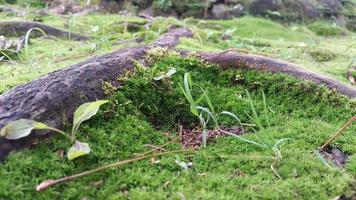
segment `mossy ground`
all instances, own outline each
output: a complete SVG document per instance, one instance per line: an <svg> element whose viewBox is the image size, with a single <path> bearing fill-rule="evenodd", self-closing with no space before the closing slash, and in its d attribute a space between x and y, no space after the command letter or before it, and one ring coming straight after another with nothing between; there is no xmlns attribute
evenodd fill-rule
<svg viewBox="0 0 356 200"><path fill-rule="evenodd" d="M59 152L68 149L71 144L58 135L46 142L42 142L32 149L27 149L10 155L6 161L0 165L0 199L119 199L212 199L331 199L341 194L350 195L354 192L356 171L356 156L355 125L347 130L333 145L352 155L344 169L331 169L324 165L312 152L319 146L350 117L356 114L356 102L320 86L307 82L302 82L286 75L234 70L223 71L213 66L208 66L193 58L184 59L174 56L158 59L150 66L156 69L153 77L173 67L177 69L171 81L158 82L153 80L149 70L141 69L125 80L125 84L116 91L109 91L111 104L101 109L100 113L81 128L80 140L91 143L92 151L90 155L71 161L61 157ZM257 53L261 53L286 60L292 61L307 69L327 74L346 82L345 73L355 53L354 42L356 34L350 33L345 36L319 37L302 25L287 27L263 19L247 17L224 21L179 20L159 18L152 24L150 29L137 32L126 32L119 26L115 29L113 23L121 21L143 22L138 18L124 18L119 16L87 15L70 19L56 16L42 17L45 23L96 37L88 42L76 42L63 39L50 40L34 39L29 49L29 57L21 61L2 64L0 68L0 93L52 71L65 67L90 57L112 51L125 45L114 45L119 41L145 36L145 43L151 43L172 24L184 26L192 29L195 35L193 39L183 39L178 48L183 49L218 51L229 48ZM127 165L72 182L54 187L41 193L35 192L35 186L43 180L53 179L131 157L148 149L143 144L162 144L177 135L179 124L187 128L196 126L199 121L190 114L188 104L178 86L184 81L182 77L185 72L191 72L196 90L199 86L208 89L210 97L217 111L230 111L236 113L244 123L252 123L244 112L251 113L245 91L250 91L258 112L263 111L262 89L266 95L269 112L268 117L272 127L264 130L276 139L291 138L281 149L283 158L276 168L282 179L278 179L270 169L271 161L237 157L233 155L255 155L260 156L269 155L268 151L248 144L231 137L221 137L187 157L182 155L159 157L160 163L154 165L148 160ZM309 54L316 49L326 50L336 55L331 60L319 62ZM194 163L192 170L184 171L175 162L177 158ZM233 39L229 41L220 41L220 35L225 32L232 34ZM176 142L168 149L177 149L181 146ZM225 125L235 125L233 121L225 119ZM237 169L243 172L243 176L236 174ZM254 140L254 134L244 136ZM15 18L2 16L4 20ZM229 155L224 160L220 155ZM198 95L199 89L193 92Z"/></svg>
<svg viewBox="0 0 356 200"><path fill-rule="evenodd" d="M133 32L125 31L124 22L131 22L141 24L146 23L145 19L133 17L126 17L115 15L91 14L82 16L67 16L63 17L51 15L41 17L42 22L47 24L93 37L89 42L79 42L62 39L33 39L26 56L24 51L20 52L23 61L16 60L9 63L2 63L0 69L0 94L20 84L26 83L45 74L97 55L101 55L127 46L138 45L134 43L119 43L125 40L131 40L138 37L144 37L144 43L150 43L167 30L170 25L177 25L189 28L194 32L194 39L182 39L181 43L177 48L181 49L215 51L230 49L246 52L261 54L293 62L306 69L331 76L347 83L346 72L351 62L355 60L356 50L356 37L355 33L344 31L346 35L335 35L331 37L325 37L319 36L303 25L284 26L274 22L260 18L246 17L231 20L211 21L198 20L189 18L184 20L178 20L171 18L157 18L151 25L149 29L143 29ZM18 17L10 16L0 13L1 20L31 20L37 17L34 13L25 17ZM319 59L323 52L333 55L332 59L323 60ZM232 40L220 40L223 33L232 35ZM319 52L315 58L311 52ZM327 28L328 24L323 23L323 28Z"/></svg>
<svg viewBox="0 0 356 200"><path fill-rule="evenodd" d="M355 156L351 157L344 170L327 168L316 155L311 154L333 132L346 120L355 113L355 102L328 90L284 75L275 75L251 71L243 71L235 70L223 71L213 66L207 66L193 58L184 59L173 56L156 61L152 66L156 70L141 69L125 80L125 84L110 96L111 104L105 107L97 116L82 127L79 139L90 143L93 151L90 155L71 161L61 158L58 152L66 149L71 145L58 135L47 142L42 142L34 148L12 154L1 167L0 196L5 199L80 199L85 197L90 199L179 199L183 196L189 199L307 199L329 199L342 194L351 195L354 186L355 166ZM191 72L195 88L202 87L208 89L211 100L218 111L228 110L237 114L243 122L250 123L245 112L251 113L244 90L250 90L258 112L263 108L261 89L265 92L270 112L268 117L272 127L265 130L276 139L293 138L281 148L283 159L276 168L283 179L276 178L270 168L271 161L250 159L248 155L269 156L269 152L231 137L221 137L188 156L181 155L160 157L158 164L152 164L149 160L137 162L52 188L39 194L34 189L37 184L46 179L53 179L131 157L136 153L146 151L144 144L162 144L177 135L179 123L188 128L197 125L197 120L190 114L189 107L178 85L183 83L182 75L186 72ZM356 129L352 127L333 144L350 154L356 154L354 135ZM178 69L170 81L155 81L151 78L167 71L171 66ZM193 162L194 166L191 170L183 171L175 162L178 156L180 160ZM177 149L181 146L176 142L168 149ZM231 125L235 123L227 119L224 124ZM243 155L248 158L234 158L234 155ZM254 139L254 134L245 136ZM223 159L221 155L232 156ZM239 176L237 170L245 174ZM196 96L199 90L194 90Z"/></svg>

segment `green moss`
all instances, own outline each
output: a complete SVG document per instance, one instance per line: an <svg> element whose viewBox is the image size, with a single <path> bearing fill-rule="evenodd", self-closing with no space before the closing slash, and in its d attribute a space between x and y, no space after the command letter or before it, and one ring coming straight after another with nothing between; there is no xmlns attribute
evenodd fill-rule
<svg viewBox="0 0 356 200"><path fill-rule="evenodd" d="M315 22L309 25L308 26L309 29L315 33L320 36L339 36L344 33L346 32L341 28L334 25L329 24L329 23L318 21L319 22Z"/></svg>
<svg viewBox="0 0 356 200"><path fill-rule="evenodd" d="M347 163L345 171L328 169L312 152L349 117L356 114L355 102L332 91L285 75L250 71L230 70L224 71L214 66L207 65L193 58L182 59L172 54L164 59L157 57L150 70L141 68L125 80L125 84L111 96L111 104L105 106L96 117L83 125L78 140L90 142L93 153L72 162L61 158L57 153L70 145L60 137L55 137L48 143L42 142L34 148L12 154L0 168L0 196L6 199L53 199L57 198L72 199L91 198L98 199L178 199L183 196L188 199L241 199L245 198L290 199L304 198L309 199L329 199L342 194L351 195L355 164L354 159ZM40 193L34 191L35 185L44 179L57 178L87 169L91 169L103 164L129 158L135 153L143 152L146 148L144 144L161 144L169 140L167 134L172 137L177 134L178 126L191 127L197 124L197 120L192 116L178 84L182 84L182 77L185 72L190 72L194 81L193 94L198 96L200 91L199 87L206 88L217 111L229 110L237 114L243 122L251 123L245 113L251 113L244 90L248 89L252 95L258 112L263 110L261 90L265 91L270 112L268 116L272 126L265 131L277 138L292 138L282 149L283 161L276 167L283 180L277 179L270 169L271 162L232 156L236 155L268 155L268 152L230 137L222 137L209 144L206 149L200 149L191 156L176 155L183 161L193 161L194 169L184 172L175 163L175 156L161 157L159 163L153 164L149 161L138 162L55 187ZM356 131L355 126L345 132L334 144L350 154L355 154L356 151L352 133ZM171 67L175 67L178 71L171 78L163 81L156 81L152 79ZM169 149L178 149L180 144L174 144ZM222 159L219 155L231 155L231 158ZM226 119L225 124L234 125L233 121ZM251 140L255 135L247 135ZM237 169L242 173L236 174Z"/></svg>
<svg viewBox="0 0 356 200"><path fill-rule="evenodd" d="M314 49L310 51L309 52L309 53L313 58L315 61L320 62L324 62L329 61L335 59L336 55L331 51L326 49Z"/></svg>
<svg viewBox="0 0 356 200"><path fill-rule="evenodd" d="M250 17L243 17L236 19L231 20L215 21L208 21L211 23L219 24L226 28L236 28L236 34L242 37L249 37L268 39L273 40L282 39L292 41L296 41L305 40L312 37L312 36L302 32L296 35L294 31L282 26L281 24L264 19L260 18Z"/></svg>
<svg viewBox="0 0 356 200"><path fill-rule="evenodd" d="M85 197L89 199L180 199L184 196L189 199L330 199L343 194L350 195L353 191L352 179L355 175L355 156L351 157L344 170L330 170L311 152L319 146L349 118L356 114L356 102L325 88L284 75L230 69L224 71L214 66L207 65L193 58L183 59L170 52L156 50L148 53L154 71L138 68L135 74L120 79L126 83L121 88L114 88L106 83L102 85L111 101L96 117L84 124L78 137L82 141L89 142L93 150L92 154L71 162L61 158L59 154L71 145L58 136L33 148L12 154L5 163L0 165L0 199L81 199ZM145 43L152 42L172 25L190 28L194 33L194 38L182 39L179 49L218 51L230 48L269 56L293 62L305 68L334 77L346 82L345 72L356 51L353 47L353 33L343 37L319 37L302 25L285 26L268 20L250 17L221 21L208 21L192 19L180 20L169 18L156 18L148 30L140 29L136 32L125 32L120 25L125 21L144 25L146 20L133 17L91 14L72 18L70 24L68 18L50 15L43 17L44 23L95 37L87 42L79 42L62 39L51 40L33 39L29 51L30 58L20 61L0 64L0 93L53 71L76 63L89 57L99 55L125 47L116 42L145 36ZM246 113L251 113L245 91L249 89L259 114L263 109L261 90L266 94L270 113L268 117L272 127L265 130L276 138L293 138L282 149L283 160L276 168L283 179L279 181L270 170L270 161L236 158L221 159L219 155L269 155L265 151L230 137L222 137L209 144L207 148L196 151L193 156L179 156L181 160L194 162L194 168L185 173L176 165L174 156L158 158L161 163L153 164L149 161L142 161L52 188L42 193L34 192L35 185L46 179L53 179L131 157L135 153L147 150L144 144L162 144L177 134L179 125L189 128L198 125L198 120L190 114L189 106L179 88L184 72L190 72L194 82L194 93L197 97L201 92L200 87L207 89L217 111L227 110L236 113L244 123L252 123ZM350 154L354 155L356 145L353 134L356 127L352 125L333 145ZM171 66L178 69L171 79L156 82L152 78L168 71ZM322 64L308 53L311 49L321 50L322 58L328 57ZM21 17L10 17L0 13L2 20L31 20L33 16ZM232 40L222 41L220 36L227 32L232 35ZM236 125L231 119L224 118L224 125ZM168 149L178 149L180 145L174 144ZM245 175L235 174L238 169ZM255 135L247 135L250 139L255 139ZM330 51L334 56L329 60Z"/></svg>

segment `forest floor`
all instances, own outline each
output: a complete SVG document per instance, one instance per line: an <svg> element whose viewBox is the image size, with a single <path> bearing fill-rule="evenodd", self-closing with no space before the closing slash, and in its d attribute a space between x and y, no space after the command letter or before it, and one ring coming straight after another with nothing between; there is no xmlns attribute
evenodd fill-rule
<svg viewBox="0 0 356 200"><path fill-rule="evenodd" d="M83 125L78 138L91 144L92 154L69 162L63 155L63 150L70 146L59 135L42 142L32 148L13 153L0 166L0 199L332 199L342 195L348 197L355 195L356 154L355 126L350 127L332 146L344 152L348 158L343 167L337 167L321 158L315 151L343 124L356 113L356 101L309 82L299 80L287 75L253 71L223 70L190 57L182 58L172 51L159 49L149 54L151 61L150 68L138 69L135 73L123 78L124 85L119 88L106 88L110 104L103 107L97 116ZM356 33L336 30L334 26L319 22L308 26L298 24L286 26L262 18L246 17L231 20L211 21L191 19L155 18L147 29L145 19L112 15L89 14L81 16L67 17L51 15L42 17L43 23L93 37L88 41L74 41L56 38L33 38L26 51L19 52L20 57L0 64L0 94L17 86L31 81L44 75L87 59L126 47L152 43L173 24L193 30L194 38L183 38L176 49L185 50L223 51L227 50L264 55L292 62L306 69L335 78L346 84L350 84L345 74L356 58ZM191 114L189 106L179 85L183 85L183 77L189 71L193 85L193 97L200 97L202 87L206 90L216 113L227 111L235 113L246 126L244 138L259 142L257 135L266 135L272 144L281 139L288 139L279 147L282 157L276 163L273 159L273 150L244 142L234 137L223 136L208 140L207 146L196 149L193 154L157 157L150 160L140 161L57 186L42 192L36 192L35 188L42 180L58 178L119 160L123 160L148 150L147 144L158 146L181 134L180 127L190 134L192 129L199 130L199 119ZM220 126L233 127L239 124L228 117L223 117ZM153 79L173 68L177 70L171 77L158 81ZM182 142L178 141L166 148L170 150L182 148ZM25 20L17 17L8 16L0 14L1 20ZM188 169L181 168L182 162L191 162L193 166ZM258 116L254 121L248 116L254 116L254 110ZM327 36L317 35L321 29ZM139 44L136 38L144 38ZM208 101L202 106L211 106ZM221 39L222 34L226 36L226 40ZM33 19L32 15L24 19ZM270 168L274 162L274 171ZM262 126L255 126L259 121Z"/></svg>

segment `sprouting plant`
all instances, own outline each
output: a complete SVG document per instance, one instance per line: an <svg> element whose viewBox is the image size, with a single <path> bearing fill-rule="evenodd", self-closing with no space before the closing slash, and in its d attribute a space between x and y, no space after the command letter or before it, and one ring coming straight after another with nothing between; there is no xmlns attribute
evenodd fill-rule
<svg viewBox="0 0 356 200"><path fill-rule="evenodd" d="M27 136L34 130L47 130L56 132L62 135L67 138L73 143L74 143L72 147L68 150L67 155L68 159L71 160L90 153L91 150L89 144L81 142L76 139L76 135L78 134L79 127L81 123L89 119L93 116L98 112L100 106L108 102L107 100L98 100L100 101L91 102L82 104L79 108L75 111L73 119L73 125L71 135L69 135L63 131L49 126L43 123L28 119L20 119L9 123L4 127L0 130L0 136L10 140L16 140Z"/></svg>
<svg viewBox="0 0 356 200"><path fill-rule="evenodd" d="M207 126L209 122L210 118L214 123L214 128L218 128L219 125L218 120L221 115L226 115L235 118L239 123L242 129L242 124L239 118L234 114L230 112L226 111L221 112L218 114L215 113L215 110L211 100L208 94L208 91L202 88L200 88L202 92L202 93L197 100L194 100L194 98L192 94L192 82L191 77L189 73L185 73L184 78L184 88L180 85L181 90L186 98L190 105L190 109L192 114L199 118L200 125L202 129L202 142L204 147L206 147L207 135ZM199 105L204 99L209 108L204 107ZM243 138L243 139L248 141L248 140Z"/></svg>
<svg viewBox="0 0 356 200"><path fill-rule="evenodd" d="M68 31L69 33L68 38L71 39L71 34L73 30L74 24L75 26L76 15L71 15L71 16L68 21Z"/></svg>
<svg viewBox="0 0 356 200"><path fill-rule="evenodd" d="M254 122L259 130L258 134L257 131L258 130L254 130L256 134L255 135L257 139L257 141L251 140L246 141L244 137L242 141L244 141L262 148L269 150L272 154L272 158L274 161L271 165L272 170L278 178L282 178L280 176L275 169L274 166L275 165L282 160L282 155L280 149L279 150L280 145L292 138L288 138L276 139L267 133L265 126L263 124L263 120L257 112L252 98L251 98L250 94L246 89L246 96L247 94L249 105L250 103L250 108L252 112L252 116L245 112L248 117ZM263 114L266 120L265 121L267 127L270 127L270 123L268 119L268 110L267 106L266 99L264 92L262 90L263 106ZM241 140L243 138L239 136L225 131L221 131L227 134L231 135Z"/></svg>
<svg viewBox="0 0 356 200"><path fill-rule="evenodd" d="M203 146L206 147L207 133L207 125L210 119L214 122L214 128L221 132L225 134L230 135L244 142L269 150L273 153L272 158L275 161L271 164L271 168L278 178L281 178L274 168L274 165L282 159L282 156L279 147L284 142L291 138L283 138L278 140L274 138L270 135L267 132L262 119L258 114L255 107L253 100L246 89L246 93L250 107L252 112L252 116L245 112L248 117L255 123L259 131L259 133L254 129L257 140L248 139L230 132L223 129L219 128L219 117L224 114L233 118L238 122L241 128L244 133L243 125L240 120L238 116L231 112L227 111L223 111L217 114L214 109L213 104L210 98L209 98L207 90L200 88L202 92L201 96L195 101L192 94L192 81L189 73L185 73L184 78L184 89L180 84L180 87L185 97L190 104L190 109L192 113L199 118L200 125L202 129L202 138ZM267 106L266 99L264 92L262 90L263 106L263 114L266 121L267 127L270 127L270 123L268 119L268 110ZM199 105L204 99L209 108L203 107Z"/></svg>
<svg viewBox="0 0 356 200"><path fill-rule="evenodd" d="M29 57L28 48L30 37L31 32L34 31L38 31L42 34L44 35L42 36L47 36L47 35L42 29L35 27L30 29L26 32L25 39L25 55L27 60Z"/></svg>

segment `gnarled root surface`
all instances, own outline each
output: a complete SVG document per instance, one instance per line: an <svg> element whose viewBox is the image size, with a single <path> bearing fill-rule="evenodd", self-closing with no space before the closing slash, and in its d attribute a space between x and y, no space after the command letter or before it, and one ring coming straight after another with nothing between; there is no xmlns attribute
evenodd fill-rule
<svg viewBox="0 0 356 200"><path fill-rule="evenodd" d="M0 35L4 35L9 37L11 36L15 37L19 36L24 35L32 28L39 28L43 30L47 35L58 37L71 39L73 40L82 41L89 40L89 37L75 33L73 33L66 31L40 23L36 22L18 21L2 21L4 22L0 22ZM36 32L32 32L34 33L31 33L31 37L37 37L42 36L42 35Z"/></svg>

